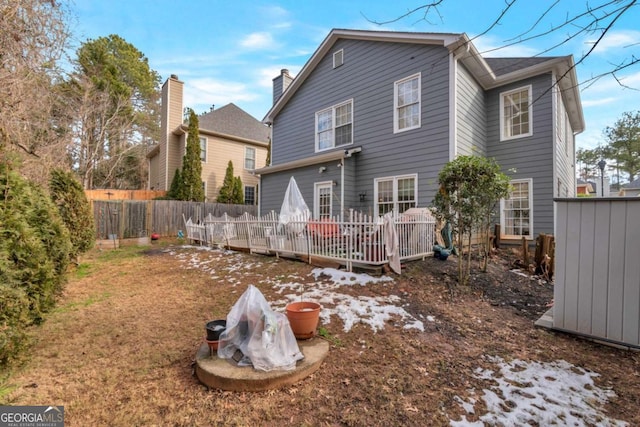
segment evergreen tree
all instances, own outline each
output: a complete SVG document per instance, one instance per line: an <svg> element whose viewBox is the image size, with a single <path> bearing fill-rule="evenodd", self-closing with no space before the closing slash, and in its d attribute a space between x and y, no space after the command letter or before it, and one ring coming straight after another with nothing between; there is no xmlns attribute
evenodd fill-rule
<svg viewBox="0 0 640 427"><path fill-rule="evenodd" d="M243 186L241 178L238 176L234 178L234 183L233 192L231 200L232 200L231 203L236 204L244 204L244 195Z"/></svg>
<svg viewBox="0 0 640 427"><path fill-rule="evenodd" d="M232 161L229 161L225 174L223 184L220 190L217 198L217 202L222 203L232 203L234 189L235 185L234 170Z"/></svg>
<svg viewBox="0 0 640 427"><path fill-rule="evenodd" d="M55 169L52 171L49 185L51 193L51 197L59 212L62 219L69 231L73 250L71 256L75 258L81 253L84 253L94 245L96 236L95 224L90 205L82 186L71 172L66 172L60 169Z"/></svg>
<svg viewBox="0 0 640 427"><path fill-rule="evenodd" d="M182 180L183 184L182 189L181 200L203 202L205 198L202 182L202 175L201 150L198 130L199 128L199 121L195 112L190 107L187 111L189 117L188 122L188 132L185 155L183 159L182 176Z"/></svg>
<svg viewBox="0 0 640 427"><path fill-rule="evenodd" d="M167 197L174 200L183 200L182 192L183 194L183 185L181 173L179 167L175 172Z"/></svg>

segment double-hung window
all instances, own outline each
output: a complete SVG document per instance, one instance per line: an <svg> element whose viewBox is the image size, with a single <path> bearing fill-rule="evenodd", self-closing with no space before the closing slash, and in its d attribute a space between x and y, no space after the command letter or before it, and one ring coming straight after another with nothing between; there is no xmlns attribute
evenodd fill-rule
<svg viewBox="0 0 640 427"><path fill-rule="evenodd" d="M401 213L417 205L417 175L406 175L403 176L379 178L375 179L374 185L376 205L375 210L378 215L383 215L393 210L396 214Z"/></svg>
<svg viewBox="0 0 640 427"><path fill-rule="evenodd" d="M511 185L513 189L510 195L501 201L501 227L503 236L508 237L523 237L532 238L533 211L532 196L532 179L522 179L520 180L512 180Z"/></svg>
<svg viewBox="0 0 640 427"><path fill-rule="evenodd" d="M202 162L206 162L207 156L207 138L203 137L199 137L200 147L200 158Z"/></svg>
<svg viewBox="0 0 640 427"><path fill-rule="evenodd" d="M244 168L248 170L254 170L255 168L256 152L255 148L249 147L245 147L245 149Z"/></svg>
<svg viewBox="0 0 640 427"><path fill-rule="evenodd" d="M346 145L353 144L353 100L349 100L316 113L316 151L320 151Z"/></svg>
<svg viewBox="0 0 640 427"><path fill-rule="evenodd" d="M500 98L500 108L501 140L505 140L532 135L532 123L531 86L528 86L510 91L501 93Z"/></svg>
<svg viewBox="0 0 640 427"><path fill-rule="evenodd" d="M421 72L403 79L395 82L394 85L394 133L405 131L421 127Z"/></svg>

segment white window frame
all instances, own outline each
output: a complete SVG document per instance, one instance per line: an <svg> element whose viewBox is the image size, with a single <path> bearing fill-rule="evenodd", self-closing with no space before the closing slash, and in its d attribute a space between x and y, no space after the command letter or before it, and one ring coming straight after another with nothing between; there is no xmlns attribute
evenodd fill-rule
<svg viewBox="0 0 640 427"><path fill-rule="evenodd" d="M500 216L501 238L510 239L520 239L524 237L528 240L533 240L534 233L533 226L534 213L533 198L533 178L528 178L524 179L515 179L511 180L511 185L517 184L528 183L528 203L529 217L528 216L529 225L528 223L529 235L515 234L507 234L506 219L505 211L506 207L506 199L501 199L500 204Z"/></svg>
<svg viewBox="0 0 640 427"><path fill-rule="evenodd" d="M340 125L340 127L350 124L351 126L351 142L337 146L342 147L353 145L354 113L354 104L353 99L350 99L317 112L315 113L315 151L318 152L324 151L336 148L335 142L336 124L336 110L341 107L348 105L351 105L351 113L350 122ZM319 132L319 116L326 113L331 113L331 127ZM328 132L331 131L331 145L324 148L320 148L320 133Z"/></svg>
<svg viewBox="0 0 640 427"><path fill-rule="evenodd" d="M339 67L343 65L344 63L344 49L341 49L333 53L333 67L334 69Z"/></svg>
<svg viewBox="0 0 640 427"><path fill-rule="evenodd" d="M533 119L532 96L532 88L531 84L526 86L520 87L512 90L500 93L500 137L501 141L506 141L521 138L528 137L533 135ZM507 135L505 127L507 120L505 116L505 100L511 95L527 90L527 96L528 128L528 132L515 135L511 134L512 130ZM510 124L509 128L512 129Z"/></svg>
<svg viewBox="0 0 640 427"><path fill-rule="evenodd" d="M374 181L374 211L375 215L379 215L380 211L379 204L380 206L379 193L379 183L391 181L392 183L393 211L395 215L403 213L399 211L399 203L409 203L405 201L400 202L398 199L398 181L405 179L414 179L414 188L413 190L414 194L413 207L417 207L418 203L418 174L407 174L405 175L375 178Z"/></svg>
<svg viewBox="0 0 640 427"><path fill-rule="evenodd" d="M323 219L328 216L320 217L320 195L322 189L329 189L329 213L328 218L332 217L333 207L333 181L314 182L314 219Z"/></svg>
<svg viewBox="0 0 640 427"><path fill-rule="evenodd" d="M207 162L208 144L208 139L205 137L201 136L199 137L200 151L200 157L201 161L205 163Z"/></svg>
<svg viewBox="0 0 640 427"><path fill-rule="evenodd" d="M394 82L394 116L393 120L394 124L394 133L398 133L416 129L421 127L421 118L422 114L421 103L422 94L421 81L421 73L417 73ZM399 86L405 83L417 79L418 85L418 101L410 104L399 105ZM417 125L400 128L400 109L412 104L417 104L418 108L418 120Z"/></svg>
<svg viewBox="0 0 640 427"><path fill-rule="evenodd" d="M244 164L244 169L247 170L255 170L257 150L253 147L245 147ZM253 167L248 167L247 163L248 159L253 161ZM252 157L247 154L249 153L252 152Z"/></svg>
<svg viewBox="0 0 640 427"><path fill-rule="evenodd" d="M249 205L247 202L247 189L251 188L253 191L253 203L249 204L251 205L255 205L256 203L256 187L254 186L246 185L245 184L243 194L244 192L244 201L245 205Z"/></svg>

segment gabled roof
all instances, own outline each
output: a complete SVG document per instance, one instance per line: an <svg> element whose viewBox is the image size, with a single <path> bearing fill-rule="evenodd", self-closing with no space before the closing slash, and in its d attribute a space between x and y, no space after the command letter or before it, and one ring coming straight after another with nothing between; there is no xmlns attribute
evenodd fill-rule
<svg viewBox="0 0 640 427"><path fill-rule="evenodd" d="M626 189L640 189L640 176L633 181L627 184L623 185L623 188Z"/></svg>
<svg viewBox="0 0 640 427"><path fill-rule="evenodd" d="M267 126L234 104L230 103L222 107L203 114L198 117L199 123L199 131L205 133L209 132L234 136L244 139L268 143L270 132Z"/></svg>
<svg viewBox="0 0 640 427"><path fill-rule="evenodd" d="M561 79L558 83L562 91L572 128L577 133L582 132L585 127L575 67L572 56L552 57L484 58L465 33L436 33L404 32L333 29L310 58L286 90L265 116L263 122L270 123L294 94L338 40L345 39L432 45L439 45L445 47L461 61L485 90L490 89L552 71Z"/></svg>

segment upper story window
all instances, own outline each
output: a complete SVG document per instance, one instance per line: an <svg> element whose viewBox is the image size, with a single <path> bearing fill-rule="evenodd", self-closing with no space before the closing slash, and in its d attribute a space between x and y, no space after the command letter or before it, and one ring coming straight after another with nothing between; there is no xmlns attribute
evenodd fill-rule
<svg viewBox="0 0 640 427"><path fill-rule="evenodd" d="M505 140L533 135L532 134L532 125L531 86L519 88L512 91L500 93L500 108L501 140Z"/></svg>
<svg viewBox="0 0 640 427"><path fill-rule="evenodd" d="M255 169L256 152L255 148L249 147L245 147L245 151L244 166L245 169L251 170Z"/></svg>
<svg viewBox="0 0 640 427"><path fill-rule="evenodd" d="M395 82L394 85L394 133L400 132L421 127L421 72L403 79Z"/></svg>
<svg viewBox="0 0 640 427"><path fill-rule="evenodd" d="M320 151L336 147L353 144L353 100L349 100L316 113L316 151Z"/></svg>
<svg viewBox="0 0 640 427"><path fill-rule="evenodd" d="M333 54L333 68L336 68L344 64L344 50L340 49Z"/></svg>
<svg viewBox="0 0 640 427"><path fill-rule="evenodd" d="M200 157L201 161L206 162L207 154L207 138L203 137L199 137L200 147Z"/></svg>

